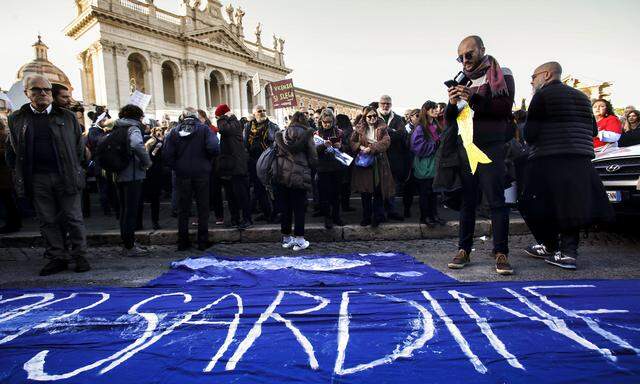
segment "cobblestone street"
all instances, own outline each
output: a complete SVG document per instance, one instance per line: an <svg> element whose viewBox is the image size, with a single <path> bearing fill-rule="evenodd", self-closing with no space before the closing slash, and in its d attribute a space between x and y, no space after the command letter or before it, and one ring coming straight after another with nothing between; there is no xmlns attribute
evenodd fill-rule
<svg viewBox="0 0 640 384"><path fill-rule="evenodd" d="M216 244L207 252L176 252L175 246L151 246L147 256L134 258L121 257L119 247L92 247L88 257L93 269L86 273L76 273L70 271L47 277L38 277L38 271L44 264L41 248L4 248L0 250L0 288L11 288L81 286L140 286L167 271L170 262L188 257L199 257L209 254L224 256L253 256L298 255L311 254L318 255L394 251L407 253L419 260L461 281L555 280L576 279L631 279L640 277L640 240L634 237L609 233L591 233L587 239L583 239L577 271L567 271L547 265L544 261L528 257L522 250L533 240L529 235L510 236L511 261L516 273L509 277L498 276L495 272L491 252L491 241L477 239L471 265L462 270L449 270L446 265L456 248L455 239L433 240L382 241L332 242L312 243L311 247L300 253L282 249L278 243L238 243Z"/></svg>

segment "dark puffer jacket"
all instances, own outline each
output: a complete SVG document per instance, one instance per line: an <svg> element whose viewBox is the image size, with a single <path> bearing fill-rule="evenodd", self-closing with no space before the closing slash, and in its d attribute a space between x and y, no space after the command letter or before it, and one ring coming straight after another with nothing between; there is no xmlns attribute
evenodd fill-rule
<svg viewBox="0 0 640 384"><path fill-rule="evenodd" d="M593 137L597 135L597 127L590 102L586 95L579 91L563 84L559 81L553 81L534 94L531 102L524 131L525 139L530 147L530 159L556 155L576 155L594 158Z"/></svg>
<svg viewBox="0 0 640 384"><path fill-rule="evenodd" d="M308 191L312 190L311 177L311 167L317 166L317 154L313 138L313 129L295 125L289 127L284 131L277 132L275 139L277 150L277 156L275 164L276 168L275 172L277 184L296 189L304 189Z"/></svg>
<svg viewBox="0 0 640 384"><path fill-rule="evenodd" d="M220 154L217 160L218 173L222 177L226 177L242 175L246 175L248 171L247 164L248 156L243 143L243 129L240 123L234 115L228 116L223 116L217 119L218 129L221 135L220 146Z"/></svg>
<svg viewBox="0 0 640 384"><path fill-rule="evenodd" d="M165 147L163 151L163 161L170 168L175 171L177 176L183 178L198 178L207 177L211 174L212 157L218 154L219 150L219 143L217 138L208 127L204 125L196 118L186 118L170 131L165 140Z"/></svg>

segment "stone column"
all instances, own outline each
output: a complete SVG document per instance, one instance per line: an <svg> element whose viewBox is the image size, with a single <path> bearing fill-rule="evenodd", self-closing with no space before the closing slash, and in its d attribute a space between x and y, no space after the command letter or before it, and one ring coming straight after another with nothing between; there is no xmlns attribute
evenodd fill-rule
<svg viewBox="0 0 640 384"><path fill-rule="evenodd" d="M196 79L195 66L195 61L191 60L187 60L185 64L186 66L186 84L185 82L186 90L185 88L187 98L186 99L186 107L197 107Z"/></svg>
<svg viewBox="0 0 640 384"><path fill-rule="evenodd" d="M116 44L115 49L116 71L116 84L118 96L118 101L119 107L123 107L128 100L130 95L130 87L129 80L127 48L124 44Z"/></svg>
<svg viewBox="0 0 640 384"><path fill-rule="evenodd" d="M233 112L237 116L242 116L242 111L240 95L241 93L241 84L239 76L239 73L234 71L232 74L232 102L230 106Z"/></svg>
<svg viewBox="0 0 640 384"><path fill-rule="evenodd" d="M156 111L156 116L161 116L157 114L165 112L158 112L165 109L164 92L163 86L162 71L161 63L162 59L161 55L155 52L150 53L151 63L152 91L151 89L152 98Z"/></svg>
<svg viewBox="0 0 640 384"><path fill-rule="evenodd" d="M206 65L202 62L198 62L196 66L196 79L197 101L197 108L205 110L207 109L206 102L205 93L206 89L205 91L204 73Z"/></svg>
<svg viewBox="0 0 640 384"><path fill-rule="evenodd" d="M209 108L212 103L210 88L210 81L209 79L205 79L204 81L205 85L205 102L207 109Z"/></svg>
<svg viewBox="0 0 640 384"><path fill-rule="evenodd" d="M108 88L107 73L105 73L105 65L109 62L108 58L105 62L105 53L103 45L99 42L95 42L89 49L91 56L94 76L95 96L95 100L96 104L106 106L110 109L114 108L117 109L117 100L113 99L109 100L109 93Z"/></svg>
<svg viewBox="0 0 640 384"><path fill-rule="evenodd" d="M248 103L248 101L247 84L250 79L250 77L245 74L241 74L240 77L240 87L241 107L242 113L243 115L247 115L251 113Z"/></svg>

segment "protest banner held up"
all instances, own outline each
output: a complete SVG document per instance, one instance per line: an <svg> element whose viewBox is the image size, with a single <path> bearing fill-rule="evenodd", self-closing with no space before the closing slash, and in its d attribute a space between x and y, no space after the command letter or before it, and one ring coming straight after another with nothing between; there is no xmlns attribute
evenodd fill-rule
<svg viewBox="0 0 640 384"><path fill-rule="evenodd" d="M268 85L271 87L271 95L273 108L276 109L297 106L297 101L295 96L295 92L292 80L290 79L286 79L280 81L272 82Z"/></svg>

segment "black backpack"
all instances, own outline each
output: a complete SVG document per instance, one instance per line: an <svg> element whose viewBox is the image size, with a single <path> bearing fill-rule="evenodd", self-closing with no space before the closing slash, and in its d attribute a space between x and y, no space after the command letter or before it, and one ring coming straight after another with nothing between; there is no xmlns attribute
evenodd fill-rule
<svg viewBox="0 0 640 384"><path fill-rule="evenodd" d="M114 127L114 129L107 135L99 139L94 156L96 163L103 169L109 172L121 172L128 166L132 156L130 148L128 129L128 127Z"/></svg>

